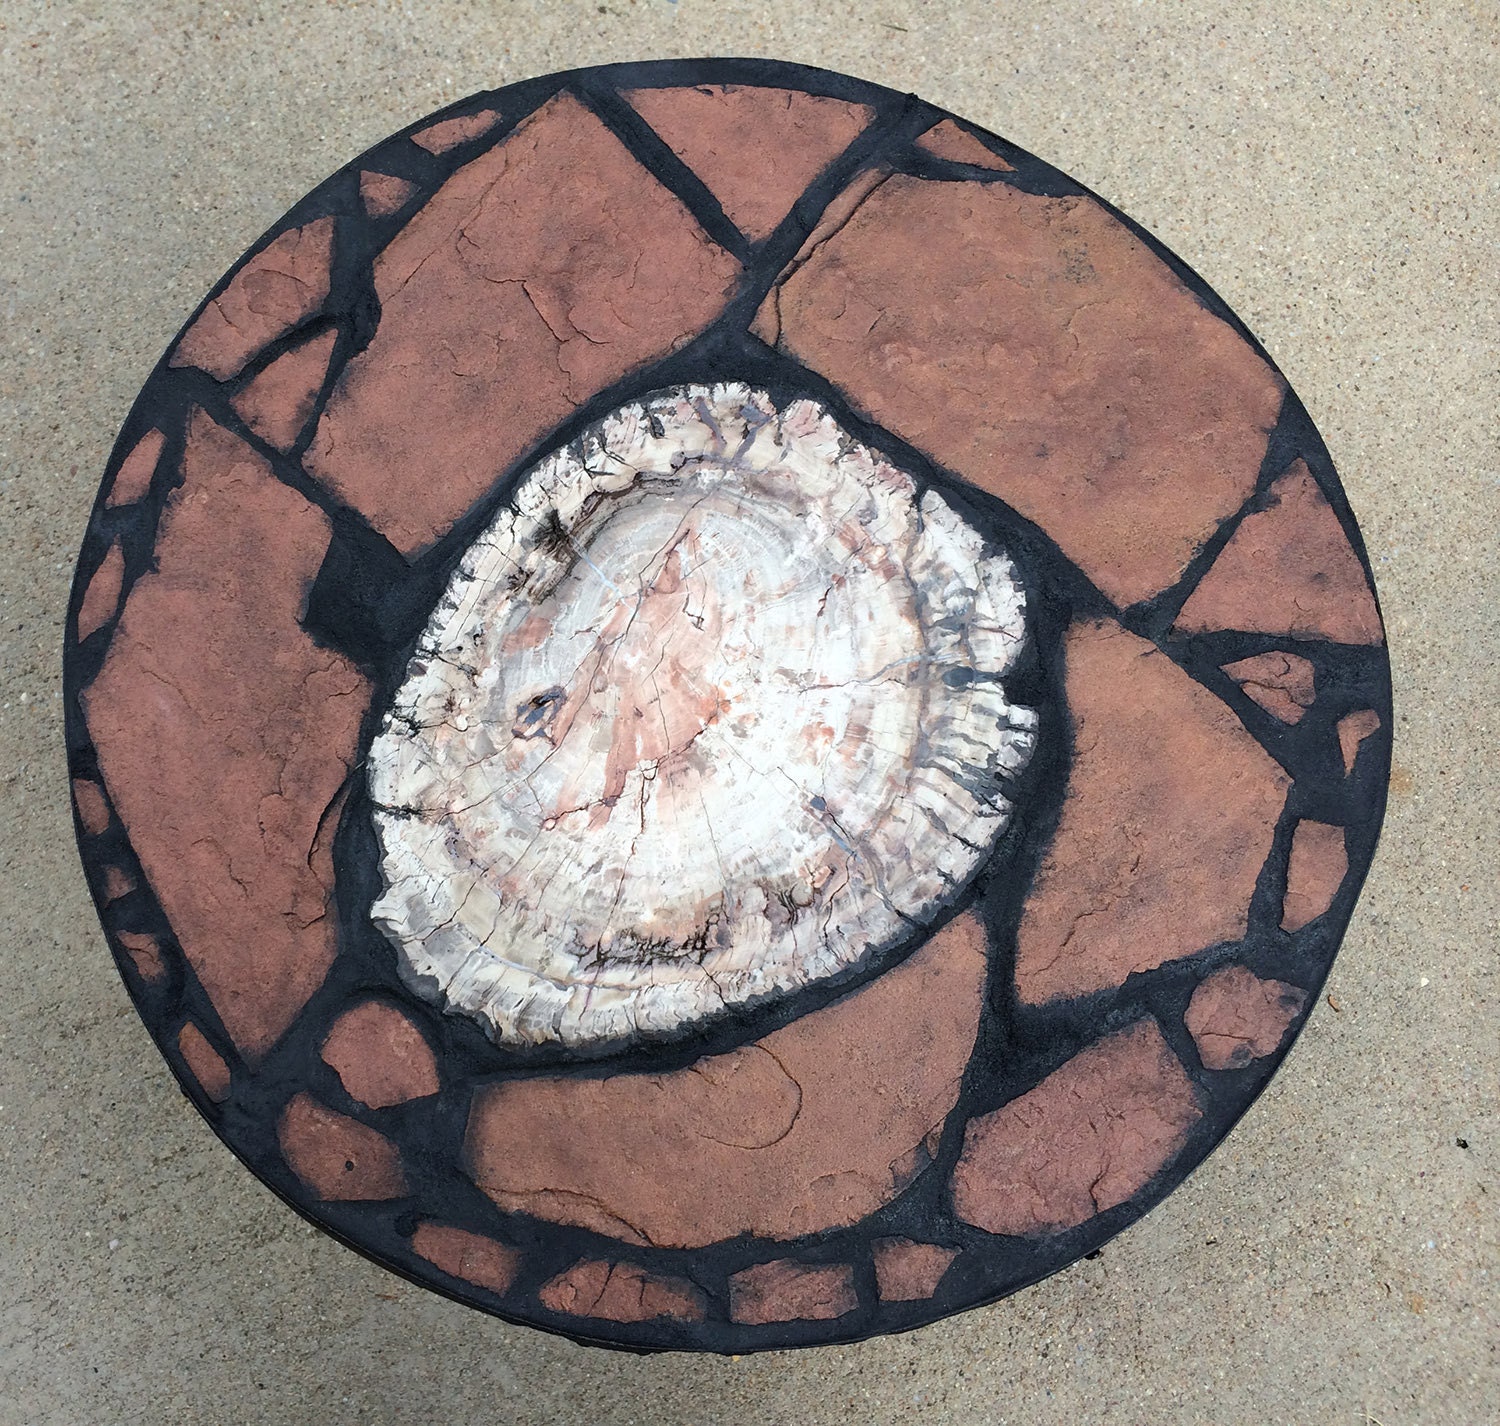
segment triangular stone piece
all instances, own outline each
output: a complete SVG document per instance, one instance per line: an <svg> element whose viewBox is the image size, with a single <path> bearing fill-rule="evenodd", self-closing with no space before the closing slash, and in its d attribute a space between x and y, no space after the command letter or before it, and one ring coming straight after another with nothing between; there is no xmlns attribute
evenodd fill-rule
<svg viewBox="0 0 1500 1426"><path fill-rule="evenodd" d="M987 146L974 135L950 119L945 119L921 135L916 141L917 147L937 157L953 162L1004 172L1014 172L1013 166Z"/></svg>
<svg viewBox="0 0 1500 1426"><path fill-rule="evenodd" d="M865 105L780 89L719 84L690 89L646 89L627 92L625 98L718 199L728 217L753 241L764 239L777 227L809 184L870 122L873 112Z"/></svg>
<svg viewBox="0 0 1500 1426"><path fill-rule="evenodd" d="M253 432L278 449L287 449L295 443L311 415L326 374L337 333L331 329L280 356L254 378L233 398L232 405Z"/></svg>
<svg viewBox="0 0 1500 1426"><path fill-rule="evenodd" d="M1181 611L1173 629L1181 634L1236 630L1363 645L1383 643L1383 633L1375 602L1362 568L1334 512L1303 461L1298 461L1272 486L1270 507L1245 517Z"/></svg>
<svg viewBox="0 0 1500 1426"><path fill-rule="evenodd" d="M1271 651L1224 665L1224 672L1240 686L1248 697L1273 716L1287 724L1297 724L1312 705L1315 697L1315 669L1310 661L1297 655L1278 651Z"/></svg>

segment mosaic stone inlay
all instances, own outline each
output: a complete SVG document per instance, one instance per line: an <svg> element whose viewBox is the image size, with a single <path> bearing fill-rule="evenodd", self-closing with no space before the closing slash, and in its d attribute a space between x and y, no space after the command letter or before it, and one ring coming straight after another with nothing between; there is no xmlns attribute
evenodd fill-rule
<svg viewBox="0 0 1500 1426"><path fill-rule="evenodd" d="M921 101L830 73L760 61L697 61L577 70L477 96L376 147L303 199L211 293L149 379L119 438L78 559L65 668L71 785L84 864L125 985L192 1102L246 1163L299 1211L395 1271L493 1314L603 1345L735 1352L861 1339L993 1301L1091 1252L1179 1184L1261 1091L1314 1006L1376 846L1389 768L1391 705L1382 626L1358 532L1322 441L1278 371L1211 290L1115 211L1037 158Z"/></svg>

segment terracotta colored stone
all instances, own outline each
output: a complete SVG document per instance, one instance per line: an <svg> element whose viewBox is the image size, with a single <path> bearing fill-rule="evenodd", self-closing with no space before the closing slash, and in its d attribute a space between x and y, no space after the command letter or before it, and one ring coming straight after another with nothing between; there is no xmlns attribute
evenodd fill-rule
<svg viewBox="0 0 1500 1426"><path fill-rule="evenodd" d="M405 553L427 545L577 405L628 372L680 346L721 311L739 267L707 239L675 197L648 175L604 126L574 99L564 94L549 102L498 145L458 170L379 255L373 272L382 318L370 346L345 366L305 461L312 474L360 510Z"/></svg>
<svg viewBox="0 0 1500 1426"><path fill-rule="evenodd" d="M489 132L500 121L501 115L493 110L482 110L477 112L440 121L424 128L412 136L412 142L434 155L440 154Z"/></svg>
<svg viewBox="0 0 1500 1426"><path fill-rule="evenodd" d="M159 983L166 977L167 969L160 944L155 937L146 934L121 931L117 933L117 938L124 947L140 977L151 984Z"/></svg>
<svg viewBox="0 0 1500 1426"><path fill-rule="evenodd" d="M278 1141L287 1163L304 1185L323 1201L355 1201L388 1199L402 1196L407 1189L396 1147L380 1133L324 1106L304 1092L290 1100L278 1122Z"/></svg>
<svg viewBox="0 0 1500 1426"><path fill-rule="evenodd" d="M917 147L939 158L958 163L982 167L1001 172L1013 172L1013 166L993 151L974 135L950 119L945 119L921 135L916 141Z"/></svg>
<svg viewBox="0 0 1500 1426"><path fill-rule="evenodd" d="M1240 1068L1273 1052L1280 1046L1290 1025L1307 1000L1306 990L1280 981L1259 978L1243 966L1230 966L1207 977L1194 992L1184 1019L1205 1067L1212 1070Z"/></svg>
<svg viewBox="0 0 1500 1426"><path fill-rule="evenodd" d="M116 541L109 546L104 558L89 582L78 612L77 635L80 643L112 619L118 605L124 578L124 556L120 543Z"/></svg>
<svg viewBox="0 0 1500 1426"><path fill-rule="evenodd" d="M337 332L331 329L286 352L264 369L234 397L231 404L251 430L273 447L286 449L295 443L311 415L324 381L337 336Z"/></svg>
<svg viewBox="0 0 1500 1426"><path fill-rule="evenodd" d="M755 1265L729 1278L731 1320L750 1325L802 1320L833 1320L858 1307L851 1268L845 1265L803 1265L790 1258Z"/></svg>
<svg viewBox="0 0 1500 1426"><path fill-rule="evenodd" d="M388 216L402 208L418 187L414 183L396 176L367 170L361 173L359 184L361 199L368 214L372 217Z"/></svg>
<svg viewBox="0 0 1500 1426"><path fill-rule="evenodd" d="M335 1070L349 1095L372 1108L383 1108L436 1093L441 1086L432 1049L415 1025L395 1007L376 1001L367 1001L340 1015L323 1044L322 1058Z"/></svg>
<svg viewBox="0 0 1500 1426"><path fill-rule="evenodd" d="M1364 709L1350 713L1339 721L1336 730L1346 774L1352 774L1360 747L1364 740L1373 735L1380 727L1380 716L1372 710Z"/></svg>
<svg viewBox="0 0 1500 1426"><path fill-rule="evenodd" d="M1280 379L1231 328L1209 312L1145 246L1090 198L1043 198L997 183L930 182L898 173L874 189L846 224L785 279L767 303L781 346L837 383L861 411L1038 523L1108 596L1125 606L1174 582L1193 553L1252 492L1284 391Z"/></svg>
<svg viewBox="0 0 1500 1426"><path fill-rule="evenodd" d="M475 1180L501 1208L591 1228L629 1242L692 1248L745 1232L767 1237L790 1237L854 1222L893 1198L928 1161L923 1141L948 1116L973 1045L985 979L986 953L982 926L965 914L901 964L830 1006L810 1013L756 1043L670 1073L536 1077L480 1088L471 1116L467 1148Z"/></svg>
<svg viewBox="0 0 1500 1426"><path fill-rule="evenodd" d="M1327 912L1348 870L1344 827L1304 819L1298 823L1293 835L1281 925L1285 931L1296 931Z"/></svg>
<svg viewBox="0 0 1500 1426"><path fill-rule="evenodd" d="M280 235L243 266L182 337L170 359L170 366L197 366L222 381L236 375L256 352L318 311L328 296L334 220L329 216Z"/></svg>
<svg viewBox="0 0 1500 1426"><path fill-rule="evenodd" d="M952 1182L954 1208L960 1218L993 1234L1023 1235L1062 1231L1130 1199L1170 1162L1201 1115L1191 1082L1154 1021L1144 1020L1085 1049L1028 1092L998 1110L971 1120Z"/></svg>
<svg viewBox="0 0 1500 1426"><path fill-rule="evenodd" d="M634 90L624 96L718 199L727 216L751 239L760 241L773 232L811 182L867 127L874 113L866 106L790 90L732 85Z"/></svg>
<svg viewBox="0 0 1500 1426"><path fill-rule="evenodd" d="M1074 725L1074 761L1058 828L1039 871L1019 928L1015 983L1022 1000L1032 1003L1087 993L1120 984L1128 975L1245 935L1251 892L1270 845L1290 781L1227 707L1152 645L1108 621L1075 623L1066 637L1066 693Z"/></svg>
<svg viewBox="0 0 1500 1426"><path fill-rule="evenodd" d="M107 830L110 822L110 809L101 787L95 782L84 779L74 779L72 785L74 802L83 831L88 835L96 836Z"/></svg>
<svg viewBox="0 0 1500 1426"><path fill-rule="evenodd" d="M109 509L137 502L147 495L165 440L162 431L153 429L140 439L122 463L111 485L106 505Z"/></svg>
<svg viewBox="0 0 1500 1426"><path fill-rule="evenodd" d="M877 1239L873 1245L873 1256L879 1296L884 1301L909 1301L924 1300L934 1295L942 1277L957 1254L957 1250L930 1243L918 1243L903 1236Z"/></svg>
<svg viewBox="0 0 1500 1426"><path fill-rule="evenodd" d="M699 1290L683 1279L659 1276L631 1264L590 1260L581 1262L546 1283L539 1291L539 1300L551 1310L570 1315L630 1323L665 1318L682 1321L703 1321L707 1315L707 1301Z"/></svg>
<svg viewBox="0 0 1500 1426"><path fill-rule="evenodd" d="M1224 665L1224 670L1253 701L1282 722L1295 725L1312 705L1315 695L1314 667L1310 661L1300 656L1279 651L1272 651Z"/></svg>
<svg viewBox="0 0 1500 1426"><path fill-rule="evenodd" d="M106 904L115 902L129 895L136 889L137 883L133 875L119 865L110 865L104 871L104 899Z"/></svg>
<svg viewBox="0 0 1500 1426"><path fill-rule="evenodd" d="M320 983L334 954L335 926L326 913L332 870L308 865L321 817L347 776L368 694L366 681L346 658L316 645L298 626L306 592L326 552L329 530L326 516L272 476L259 457L200 412L193 418L183 467L184 481L167 502L156 553L158 567L133 585L103 669L83 698L106 787L183 948L236 1044L249 1055L269 1048Z"/></svg>
<svg viewBox="0 0 1500 1426"><path fill-rule="evenodd" d="M187 1021L178 1035L179 1049L189 1069L207 1097L214 1102L221 1102L228 1097L231 1079L229 1068L223 1058L212 1046L196 1025Z"/></svg>
<svg viewBox="0 0 1500 1426"><path fill-rule="evenodd" d="M1296 461L1272 488L1270 506L1245 517L1184 606L1173 628L1189 634L1230 629L1365 645L1383 643L1382 625L1366 576L1332 508L1303 461Z"/></svg>
<svg viewBox="0 0 1500 1426"><path fill-rule="evenodd" d="M508 1291L522 1263L522 1253L491 1238L430 1221L419 1224L411 1240L415 1252L448 1275L501 1295Z"/></svg>

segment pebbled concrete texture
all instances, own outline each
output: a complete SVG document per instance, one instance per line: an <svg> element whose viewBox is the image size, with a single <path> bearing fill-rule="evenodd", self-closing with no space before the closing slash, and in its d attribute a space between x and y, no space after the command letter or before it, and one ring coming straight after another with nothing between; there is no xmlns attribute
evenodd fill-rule
<svg viewBox="0 0 1500 1426"><path fill-rule="evenodd" d="M1500 219L1496 87L1500 24L1488 6L1442 3L1096 5L741 4L734 0L348 6L13 3L0 23L0 481L0 857L7 989L0 1015L0 1423L490 1420L499 1423L933 1422L1484 1423L1500 1415L1500 1280L1494 876L1500 815L1493 770L1500 607L1486 561L1500 520L1493 236ZM912 90L1038 153L1122 208L1198 268L1263 341L1321 426L1365 533L1388 621L1397 697L1397 765L1385 838L1324 1000L1280 1075L1224 1146L1167 1202L1091 1260L1001 1304L898 1339L736 1361L606 1355L497 1323L405 1284L301 1223L231 1158L179 1095L111 970L73 852L61 748L58 650L73 556L111 441L145 375L202 294L256 236L322 177L389 132L466 93L581 63L707 53L776 55Z"/></svg>

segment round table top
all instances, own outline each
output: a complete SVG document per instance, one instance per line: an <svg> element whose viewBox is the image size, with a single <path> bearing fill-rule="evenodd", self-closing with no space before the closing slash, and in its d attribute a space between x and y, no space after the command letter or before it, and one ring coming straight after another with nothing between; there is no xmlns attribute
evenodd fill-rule
<svg viewBox="0 0 1500 1426"><path fill-rule="evenodd" d="M65 663L70 768L82 856L122 977L191 1101L248 1167L312 1221L399 1273L492 1313L600 1344L742 1352L898 1331L1006 1295L1092 1251L1167 1194L1235 1124L1312 1010L1376 846L1389 767L1390 675L1367 560L1326 449L1287 382L1220 299L1172 254L1079 185L1025 152L919 100L830 73L761 61L696 61L577 70L477 96L372 149L297 204L215 288L148 380L121 433L80 552Z"/></svg>

